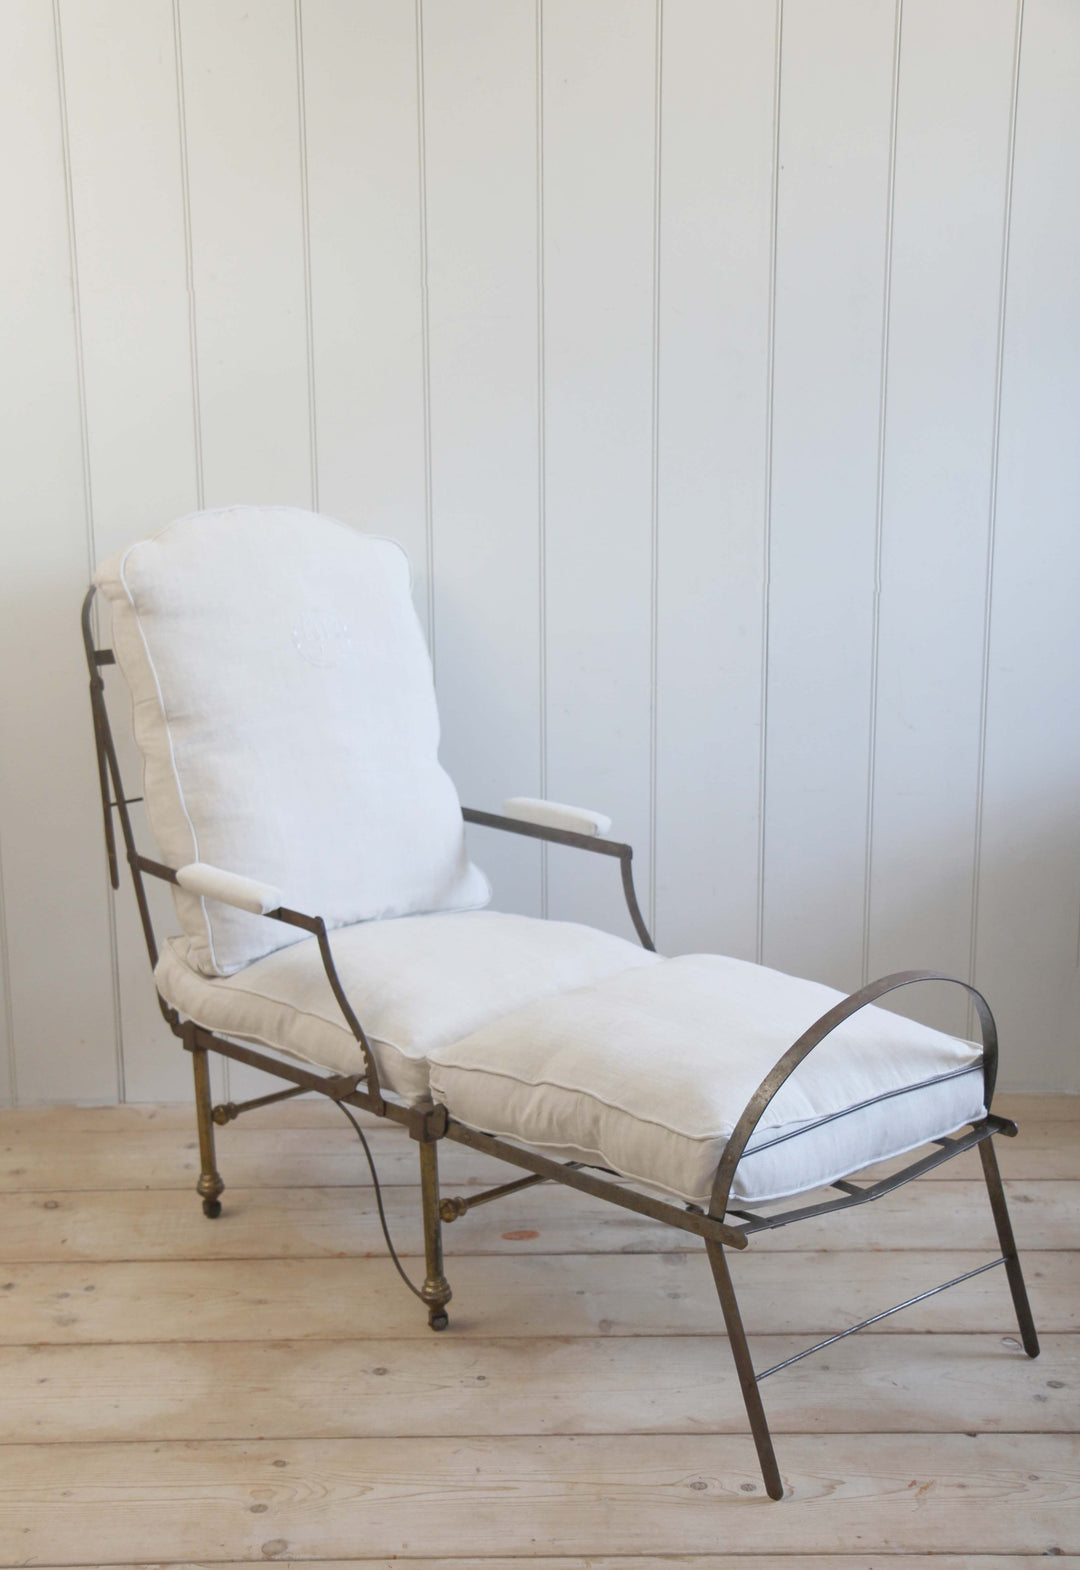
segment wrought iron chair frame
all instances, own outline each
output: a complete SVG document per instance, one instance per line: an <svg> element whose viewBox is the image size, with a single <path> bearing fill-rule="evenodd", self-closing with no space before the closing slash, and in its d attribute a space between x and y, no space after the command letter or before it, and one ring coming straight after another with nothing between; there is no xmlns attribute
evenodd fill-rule
<svg viewBox="0 0 1080 1570"><path fill-rule="evenodd" d="M323 918L283 907L265 915L315 936L329 985L364 1058L365 1074L327 1075L223 1037L184 1018L158 994L161 1013L192 1059L201 1169L196 1187L207 1218L218 1218L225 1185L216 1167L215 1128L255 1108L310 1092L404 1126L419 1148L426 1274L421 1293L434 1331L447 1328L451 1290L444 1273L441 1228L474 1207L551 1180L702 1238L712 1271L766 1490L774 1500L785 1493L758 1387L763 1379L891 1314L1000 1265L1005 1266L1024 1351L1038 1357L1039 1346L992 1140L995 1135L1016 1136L1016 1123L990 1112L998 1058L996 1025L986 1001L972 985L933 971L905 971L874 981L827 1012L789 1048L758 1087L735 1126L717 1170L708 1210L658 1199L603 1171L557 1160L455 1122L444 1106L409 1108L384 1098L370 1045L337 974ZM767 1106L794 1070L841 1022L892 990L923 981L949 981L970 993L982 1027L985 1116L962 1133L932 1142L939 1148L879 1180L858 1186L845 1179L832 1184L842 1197L765 1215L729 1204L736 1169ZM760 1372L754 1369L725 1250L744 1250L753 1234L874 1201L977 1145L1001 1252L1000 1256L835 1334ZM151 968L157 965L158 949L144 881L147 876L175 884L177 871L138 852L129 807L143 798L126 796L106 706L102 668L115 663L113 650L96 647L92 622L93 586L82 606L82 632L90 679L90 695L110 882L118 890L121 875L112 813L116 812ZM463 807L466 822L618 859L627 910L643 947L655 949L635 896L630 845ZM437 1145L445 1138L523 1169L530 1175L466 1197L440 1198ZM240 1103L212 1104L208 1055L210 1051L286 1080L288 1089Z"/></svg>

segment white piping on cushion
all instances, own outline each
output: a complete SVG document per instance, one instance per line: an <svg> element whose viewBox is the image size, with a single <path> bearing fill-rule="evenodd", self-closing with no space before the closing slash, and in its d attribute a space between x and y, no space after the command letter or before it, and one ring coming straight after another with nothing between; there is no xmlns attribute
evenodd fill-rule
<svg viewBox="0 0 1080 1570"><path fill-rule="evenodd" d="M452 1074L502 1080L514 1087L529 1090L550 1090L569 1096L578 1096L605 1111L613 1111L642 1126L654 1128L690 1143L706 1144L718 1139L728 1140L734 1131L734 1124L698 1134L679 1128L659 1117L650 1117L614 1099L606 1099L598 1093L583 1086L549 1076L529 1078L514 1074L503 1068L490 1068L456 1064L438 1059L434 1054L448 1049L435 1048L432 1055L433 1069L445 1068ZM807 1119L793 1120L798 1126L788 1123L770 1125L763 1134L779 1128L788 1131L746 1148L742 1159L820 1128L852 1113L862 1111L883 1101L930 1088L982 1069L981 1060L911 1084L888 1089L859 1103Z"/></svg>

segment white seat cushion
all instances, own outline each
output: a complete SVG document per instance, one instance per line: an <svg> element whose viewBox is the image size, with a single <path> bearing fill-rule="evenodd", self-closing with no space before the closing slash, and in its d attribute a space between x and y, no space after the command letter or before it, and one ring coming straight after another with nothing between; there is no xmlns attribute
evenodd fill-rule
<svg viewBox="0 0 1080 1570"><path fill-rule="evenodd" d="M132 694L135 734L144 762L144 791L150 823L163 861L175 868L199 861L282 889L286 904L338 926L375 918L481 906L491 897L485 877L467 861L461 810L454 786L438 762L439 727L428 654L411 599L408 562L398 546L296 508L236 506L181 519L101 566L95 580L110 601L115 655ZM303 939L303 932L177 888L173 893L190 964L207 975L228 975L268 952Z"/></svg>
<svg viewBox="0 0 1080 1570"><path fill-rule="evenodd" d="M670 959L526 1006L433 1053L430 1074L431 1095L462 1123L559 1156L606 1167L688 1202L707 1203L724 1146L749 1098L772 1066L811 1024L843 997L838 991L742 961L707 954ZM925 1027L877 1006L856 1013L815 1049L771 1102L738 1169L732 1195L750 1205L808 1190L949 1133L984 1114L980 1047Z"/></svg>
<svg viewBox="0 0 1080 1570"><path fill-rule="evenodd" d="M620 938L583 926L487 911L410 917L354 925L332 934L331 945L340 980L372 1046L383 1087L411 1105L428 1098L428 1053L529 1002L627 970L658 965L658 957ZM362 1051L349 1030L330 989L314 939L277 951L228 978L206 978L186 961L190 939L173 938L165 946L154 974L161 995L186 1017L219 1034L263 1045L335 1073L358 1074L364 1070Z"/></svg>

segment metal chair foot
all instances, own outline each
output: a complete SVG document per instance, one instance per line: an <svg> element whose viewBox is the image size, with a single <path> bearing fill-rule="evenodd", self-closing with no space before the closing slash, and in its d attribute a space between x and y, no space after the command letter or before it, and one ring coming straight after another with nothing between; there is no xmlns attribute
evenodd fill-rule
<svg viewBox="0 0 1080 1570"><path fill-rule="evenodd" d="M419 1145L425 1248L426 1274L421 1291L422 1298L428 1306L429 1327L434 1331L444 1331L450 1322L445 1306L452 1297L451 1289L443 1272L437 1143L433 1141L421 1141Z"/></svg>
<svg viewBox="0 0 1080 1570"><path fill-rule="evenodd" d="M991 1206L1024 1350L1030 1359L1039 1356L1040 1347L1012 1229L1011 1223L992 1139L985 1139L978 1146Z"/></svg>
<svg viewBox="0 0 1080 1570"><path fill-rule="evenodd" d="M207 1049L196 1044L194 1028L189 1025L185 1029L186 1044L192 1056L201 1171L195 1188L202 1199L203 1214L210 1219L216 1219L221 1213L220 1196L225 1186L216 1166L215 1142Z"/></svg>
<svg viewBox="0 0 1080 1570"><path fill-rule="evenodd" d="M784 1497L784 1487L777 1463L739 1310L722 1245L706 1240L706 1250L714 1277L751 1430L766 1491L770 1498L777 1501Z"/></svg>

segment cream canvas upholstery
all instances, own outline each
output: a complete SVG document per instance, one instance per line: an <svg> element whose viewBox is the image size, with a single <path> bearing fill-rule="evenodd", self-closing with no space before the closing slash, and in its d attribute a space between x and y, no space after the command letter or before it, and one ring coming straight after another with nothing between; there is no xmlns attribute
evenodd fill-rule
<svg viewBox="0 0 1080 1570"><path fill-rule="evenodd" d="M132 694L135 735L142 755L147 810L160 855L173 868L200 862L275 886L291 907L319 913L330 926L421 912L476 908L491 897L485 877L466 858L460 802L438 759L439 728L428 654L412 604L407 560L398 546L295 508L244 506L193 515L130 547L99 569L95 581L111 603L115 655ZM205 975L227 975L304 934L179 888L175 906L188 942L186 962Z"/></svg>
<svg viewBox="0 0 1080 1570"><path fill-rule="evenodd" d="M355 925L336 932L331 941L339 976L372 1046L383 1088L410 1104L427 1099L429 1053L530 1002L629 970L660 964L657 957L624 940L585 926L486 911L401 918ZM189 939L174 939L165 945L154 975L161 995L187 1017L213 1031L267 1046L336 1073L362 1074L364 1058L333 996L313 939L276 951L228 978L207 979L186 961Z"/></svg>
<svg viewBox="0 0 1080 1570"><path fill-rule="evenodd" d="M432 1094L462 1123L574 1160L599 1164L688 1201L706 1204L726 1140L759 1082L794 1041L844 994L740 960L694 954L624 973L504 1015L464 1039L434 1051L430 1073ZM980 1047L917 1024L881 1007L867 1008L842 1025L804 1062L771 1103L737 1171L733 1196L749 1204L805 1191L946 1134L984 1114Z"/></svg>

